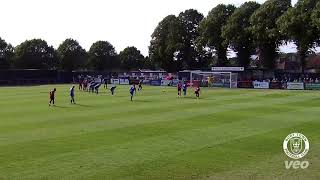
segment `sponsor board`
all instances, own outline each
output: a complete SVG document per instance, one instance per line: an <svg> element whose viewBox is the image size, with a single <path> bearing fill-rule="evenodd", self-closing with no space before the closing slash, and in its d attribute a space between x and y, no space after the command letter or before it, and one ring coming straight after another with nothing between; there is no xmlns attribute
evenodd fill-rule
<svg viewBox="0 0 320 180"><path fill-rule="evenodd" d="M140 80L136 79L130 79L129 81L132 86L134 84L135 85L139 84Z"/></svg>
<svg viewBox="0 0 320 180"><path fill-rule="evenodd" d="M150 84L151 80L143 80L142 83L145 84Z"/></svg>
<svg viewBox="0 0 320 180"><path fill-rule="evenodd" d="M178 79L174 79L173 81L172 79L172 86L177 86L180 81Z"/></svg>
<svg viewBox="0 0 320 180"><path fill-rule="evenodd" d="M244 71L244 67L212 67L212 71L221 71L228 72L226 71L231 72L240 72Z"/></svg>
<svg viewBox="0 0 320 180"><path fill-rule="evenodd" d="M223 83L212 83L212 85L210 86L215 87L225 87Z"/></svg>
<svg viewBox="0 0 320 180"><path fill-rule="evenodd" d="M239 88L253 88L253 84L252 81L238 81L237 86Z"/></svg>
<svg viewBox="0 0 320 180"><path fill-rule="evenodd" d="M120 82L120 80L118 79L111 79L110 82L111 80L111 84L119 84Z"/></svg>
<svg viewBox="0 0 320 180"><path fill-rule="evenodd" d="M269 89L269 82L262 82L254 81L253 83L253 87L256 89Z"/></svg>
<svg viewBox="0 0 320 180"><path fill-rule="evenodd" d="M270 82L269 86L270 84L269 88L272 89L282 89L286 87L281 83L283 82Z"/></svg>
<svg viewBox="0 0 320 180"><path fill-rule="evenodd" d="M130 83L129 84L129 79L119 79L119 84L122 85L129 85Z"/></svg>
<svg viewBox="0 0 320 180"><path fill-rule="evenodd" d="M150 83L150 85L157 86L161 86L161 80L151 80Z"/></svg>
<svg viewBox="0 0 320 180"><path fill-rule="evenodd" d="M290 82L288 83L287 84L287 89L292 90L304 90L304 83L296 83Z"/></svg>
<svg viewBox="0 0 320 180"><path fill-rule="evenodd" d="M230 84L228 83L224 83L220 82L222 83L214 83L213 82L212 87L218 87L223 88L221 87L229 88L230 86Z"/></svg>
<svg viewBox="0 0 320 180"><path fill-rule="evenodd" d="M172 81L170 80L161 80L161 86L169 86L170 85Z"/></svg>
<svg viewBox="0 0 320 180"><path fill-rule="evenodd" d="M320 90L320 83L306 83L305 85L305 89L310 90Z"/></svg>

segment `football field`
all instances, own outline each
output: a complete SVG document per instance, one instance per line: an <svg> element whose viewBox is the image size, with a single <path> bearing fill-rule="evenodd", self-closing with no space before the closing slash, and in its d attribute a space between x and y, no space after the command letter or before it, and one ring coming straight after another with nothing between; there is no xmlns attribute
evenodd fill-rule
<svg viewBox="0 0 320 180"><path fill-rule="evenodd" d="M0 87L0 179L151 179L271 179L320 179L320 92L316 91L257 90L239 89L202 89L200 99L196 99L191 89L187 98L177 98L176 88L143 86L143 92L137 92L133 102L129 102L129 86L117 86L115 97L101 87L99 95L76 91L76 105L71 105L69 101L69 91L70 85L50 85L46 86L14 87ZM286 169L284 162L292 160L283 153L282 143L287 135L295 132L303 133L308 139L310 143L310 152L302 159L311 163L307 169ZM48 107L49 90L57 88L55 107Z"/></svg>

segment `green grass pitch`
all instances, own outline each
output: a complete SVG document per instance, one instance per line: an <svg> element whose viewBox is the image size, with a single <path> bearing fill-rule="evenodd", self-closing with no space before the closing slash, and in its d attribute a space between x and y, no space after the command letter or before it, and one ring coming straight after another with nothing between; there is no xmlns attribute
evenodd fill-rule
<svg viewBox="0 0 320 180"><path fill-rule="evenodd" d="M144 86L143 92L138 92L134 98L134 102L129 102L129 86L119 86L114 97L104 92L98 95L75 91L77 106L69 103L68 91L71 85L16 87L0 87L0 179L160 179L320 179L320 92L314 91L256 90L238 89L202 89L201 99L196 100L190 90L187 98L177 98L176 88L162 87L152 87ZM310 140L310 151L304 159L310 162L310 166L304 170L289 170L285 169L284 161L290 160L283 152L282 145L284 138L289 134L295 132L301 132ZM56 107L48 107L49 90L57 87Z"/></svg>

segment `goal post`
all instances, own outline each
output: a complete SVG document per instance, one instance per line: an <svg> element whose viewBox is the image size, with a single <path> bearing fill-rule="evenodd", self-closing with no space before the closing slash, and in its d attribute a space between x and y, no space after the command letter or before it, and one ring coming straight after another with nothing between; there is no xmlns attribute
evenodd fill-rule
<svg viewBox="0 0 320 180"><path fill-rule="evenodd" d="M190 84L193 86L212 87L219 87L232 88L236 88L237 86L237 73L229 72L216 72L206 71L208 72L202 71L190 71Z"/></svg>

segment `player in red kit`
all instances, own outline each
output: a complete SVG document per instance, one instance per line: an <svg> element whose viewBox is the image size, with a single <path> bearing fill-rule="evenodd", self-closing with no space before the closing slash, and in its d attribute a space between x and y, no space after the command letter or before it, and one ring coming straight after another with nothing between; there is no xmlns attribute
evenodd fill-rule
<svg viewBox="0 0 320 180"><path fill-rule="evenodd" d="M52 103L53 106L55 103L55 96L56 88L54 88L54 89L50 91L49 95L50 101L49 100L49 105L50 107Z"/></svg>
<svg viewBox="0 0 320 180"><path fill-rule="evenodd" d="M178 97L182 97L181 96L182 85L180 81L177 86L178 93Z"/></svg>
<svg viewBox="0 0 320 180"><path fill-rule="evenodd" d="M200 87L198 86L195 90L195 94L198 99L200 96Z"/></svg>

